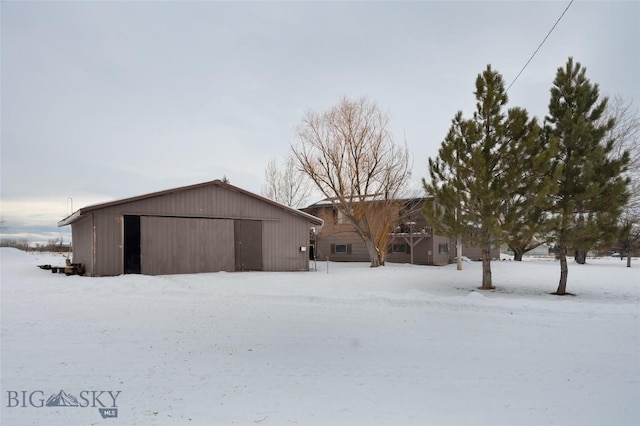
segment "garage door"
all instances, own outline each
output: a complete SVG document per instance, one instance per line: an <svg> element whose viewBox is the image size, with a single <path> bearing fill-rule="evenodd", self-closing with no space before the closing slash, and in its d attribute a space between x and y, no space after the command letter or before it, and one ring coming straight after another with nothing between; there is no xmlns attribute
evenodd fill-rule
<svg viewBox="0 0 640 426"><path fill-rule="evenodd" d="M218 219L159 217L142 216L141 221L141 265L142 273L150 275L228 271L234 271L234 220Z"/></svg>
<svg viewBox="0 0 640 426"><path fill-rule="evenodd" d="M262 222L257 220L235 220L235 271L260 271L263 269L262 254Z"/></svg>

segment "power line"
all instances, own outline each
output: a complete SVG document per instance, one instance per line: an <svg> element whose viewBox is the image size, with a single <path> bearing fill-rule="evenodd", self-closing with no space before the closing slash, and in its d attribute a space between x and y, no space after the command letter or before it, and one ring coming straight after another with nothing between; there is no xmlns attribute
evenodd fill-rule
<svg viewBox="0 0 640 426"><path fill-rule="evenodd" d="M552 27L534 52L529 59L522 68L515 78L506 89L507 93L509 90L529 64L538 52L547 39L556 27L567 11L574 1L575 0L571 0L560 16Z"/></svg>

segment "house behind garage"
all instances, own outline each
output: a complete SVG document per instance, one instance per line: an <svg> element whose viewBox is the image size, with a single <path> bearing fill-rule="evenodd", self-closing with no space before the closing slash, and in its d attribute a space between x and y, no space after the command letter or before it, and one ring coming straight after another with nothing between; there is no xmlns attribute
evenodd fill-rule
<svg viewBox="0 0 640 426"><path fill-rule="evenodd" d="M397 200L402 206L395 228L389 235L389 244L387 248L386 261L392 263L410 263L428 265L444 265L454 262L457 256L455 240L443 235L435 234L422 212L425 202L436 203L433 197L418 197ZM308 213L323 219L325 225L312 238L314 253L320 259L328 258L333 261L340 261L363 262L369 261L369 254L362 238L357 234L352 224L338 209L336 203L329 199L325 199L309 206L303 210ZM482 250L480 246L464 240L462 255L472 260L481 260ZM498 259L500 255L499 246L493 246L491 253L492 258Z"/></svg>
<svg viewBox="0 0 640 426"><path fill-rule="evenodd" d="M307 249L310 227L322 227L323 220L308 214L285 206L219 180L215 180L82 208L59 222L59 226L72 225L73 262L82 264L88 276L112 276L130 273L140 273L150 275L227 271L300 271L309 269Z"/></svg>

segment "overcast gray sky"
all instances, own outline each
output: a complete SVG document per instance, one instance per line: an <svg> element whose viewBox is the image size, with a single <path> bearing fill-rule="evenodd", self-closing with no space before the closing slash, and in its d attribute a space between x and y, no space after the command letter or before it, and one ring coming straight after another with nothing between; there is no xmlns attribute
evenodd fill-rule
<svg viewBox="0 0 640 426"><path fill-rule="evenodd" d="M24 2L1 2L1 196L5 235L44 240L58 234L57 221L74 210L87 205L228 176L232 184L260 194L267 160L285 156L295 138L294 130L307 110L326 110L345 96L357 98L365 95L390 114L393 133L398 141L406 140L413 157L415 185L427 172L427 158L434 157L456 111L471 112L474 107L474 77L491 63L509 85L570 2L546 2ZM640 2L575 1L543 46L509 92L509 106L522 106L540 118L544 116L555 71L571 56L586 66L589 79L600 84L602 93L640 102Z"/></svg>

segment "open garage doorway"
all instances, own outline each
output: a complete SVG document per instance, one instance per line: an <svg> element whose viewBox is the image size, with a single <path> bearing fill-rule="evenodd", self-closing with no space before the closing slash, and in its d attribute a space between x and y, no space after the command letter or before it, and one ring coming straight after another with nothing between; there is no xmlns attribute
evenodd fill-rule
<svg viewBox="0 0 640 426"><path fill-rule="evenodd" d="M141 274L141 235L140 216L124 215L124 274Z"/></svg>

